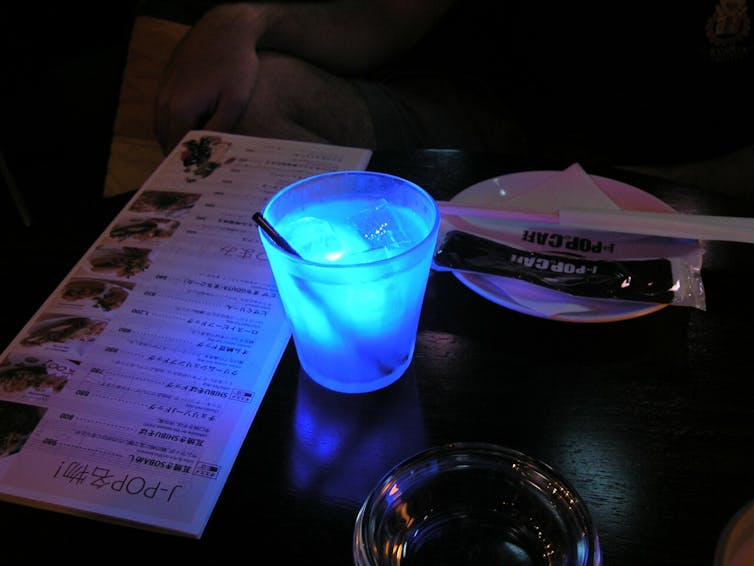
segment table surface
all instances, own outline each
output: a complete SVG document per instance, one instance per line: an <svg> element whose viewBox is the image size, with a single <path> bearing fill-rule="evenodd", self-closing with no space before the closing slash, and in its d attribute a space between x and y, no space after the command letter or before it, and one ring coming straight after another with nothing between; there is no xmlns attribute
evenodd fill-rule
<svg viewBox="0 0 754 566"><path fill-rule="evenodd" d="M353 523L361 502L379 477L397 462L425 448L453 441L487 441L514 448L546 461L568 479L587 502L600 534L605 565L710 565L719 535L733 514L754 497L750 466L754 436L754 358L751 354L751 322L754 311L747 284L754 273L754 248L747 244L706 242L703 273L707 308L669 307L642 317L619 322L587 324L553 321L527 316L496 305L470 291L450 273L430 274L413 363L404 378L381 392L352 396L324 391L301 374L292 344L285 352L201 540L187 539L1 502L0 525L4 556L70 557L87 564L115 552L123 560L201 564L245 555L249 562L302 563L350 564ZM126 202L126 195L110 199L75 199L36 218L29 228L21 225L11 206L2 206L1 341L8 344ZM570 164L534 164L490 154L429 150L375 153L368 168L405 176L443 200L478 181L516 171L562 168ZM627 182L661 198L682 213L754 216L753 205L665 181L615 170L591 169L586 171Z"/></svg>

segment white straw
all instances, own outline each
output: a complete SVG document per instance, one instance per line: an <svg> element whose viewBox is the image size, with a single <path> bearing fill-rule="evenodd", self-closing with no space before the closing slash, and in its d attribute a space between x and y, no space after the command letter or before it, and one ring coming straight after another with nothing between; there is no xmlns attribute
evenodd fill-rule
<svg viewBox="0 0 754 566"><path fill-rule="evenodd" d="M491 219L553 223L575 228L692 239L729 241L754 243L754 218L680 214L676 213L612 210L563 209L556 211L519 210L469 205L448 201L437 201L442 216L477 217Z"/></svg>
<svg viewBox="0 0 754 566"><path fill-rule="evenodd" d="M479 217L492 219L556 223L560 222L558 212L554 211L523 210L505 209L472 205L466 205L450 201L437 201L442 216L456 216Z"/></svg>

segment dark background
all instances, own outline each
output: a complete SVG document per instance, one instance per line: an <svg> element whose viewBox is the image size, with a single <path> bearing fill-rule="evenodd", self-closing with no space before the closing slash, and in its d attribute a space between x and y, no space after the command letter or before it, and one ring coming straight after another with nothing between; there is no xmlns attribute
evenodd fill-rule
<svg viewBox="0 0 754 566"><path fill-rule="evenodd" d="M27 3L4 11L0 36L3 80L0 109L0 144L10 172L25 200L33 220L43 222L63 205L100 197L102 193L121 79L137 2L95 3ZM10 204L7 191L2 190L3 208Z"/></svg>
<svg viewBox="0 0 754 566"><path fill-rule="evenodd" d="M54 2L43 0L39 2L14 3L9 7L4 6L0 18L0 148L13 182L22 194L32 222L42 222L102 196L122 77L125 66L132 27L136 15L147 15L190 24L215 2L208 0L121 0L97 3ZM0 217L5 222L22 222L6 189L7 179L0 177Z"/></svg>

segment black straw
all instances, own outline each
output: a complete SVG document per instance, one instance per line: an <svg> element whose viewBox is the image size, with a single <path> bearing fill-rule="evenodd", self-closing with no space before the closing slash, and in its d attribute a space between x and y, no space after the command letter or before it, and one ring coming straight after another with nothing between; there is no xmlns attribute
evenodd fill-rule
<svg viewBox="0 0 754 566"><path fill-rule="evenodd" d="M253 214L253 219L266 234L280 247L289 253L298 257L301 257L290 245L272 226L262 215L259 211Z"/></svg>

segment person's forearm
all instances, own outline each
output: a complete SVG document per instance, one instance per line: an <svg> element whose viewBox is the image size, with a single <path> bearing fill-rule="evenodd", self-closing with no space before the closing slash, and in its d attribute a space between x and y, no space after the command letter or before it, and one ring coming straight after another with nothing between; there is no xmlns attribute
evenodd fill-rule
<svg viewBox="0 0 754 566"><path fill-rule="evenodd" d="M255 39L258 50L271 50L293 55L335 72L346 73L358 73L379 65L413 46L431 27L454 0L340 0L335 2L311 3L253 3L221 6L229 16L243 18Z"/></svg>

